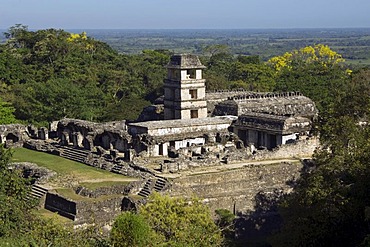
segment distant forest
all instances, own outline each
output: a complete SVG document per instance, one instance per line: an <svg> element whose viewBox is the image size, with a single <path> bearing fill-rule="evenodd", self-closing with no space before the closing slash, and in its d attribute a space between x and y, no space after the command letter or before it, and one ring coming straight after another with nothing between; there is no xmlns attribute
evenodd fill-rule
<svg viewBox="0 0 370 247"><path fill-rule="evenodd" d="M220 30L216 29L212 30L201 29L183 30L138 30L134 29L124 30L97 29L83 30L66 30L73 33L79 33L86 31L87 35L101 41L105 42L120 53L131 54L141 53L142 50L169 50L175 53L183 53L204 54L204 48L210 45L219 44L227 45L230 49L231 53L238 55L258 55L262 60L266 61L270 58L291 50L315 44L325 44L329 46L338 53L342 54L348 63L362 65L370 65L370 28L364 28L348 29L345 28L341 29L242 29ZM1 30L0 43L6 42L3 33L7 30Z"/></svg>
<svg viewBox="0 0 370 247"><path fill-rule="evenodd" d="M357 29L268 29L202 30L97 30L86 30L88 35L106 43L121 53L132 54L139 53L143 50L169 50L175 53L185 53L204 54L204 48L210 45L219 44L227 45L230 49L231 53L237 55L258 55L262 60L266 61L270 58L284 53L284 52L315 44L323 44L327 45L337 52L343 55L348 63L362 65L370 65L370 28L359 28ZM80 33L85 30L68 30L75 33Z"/></svg>

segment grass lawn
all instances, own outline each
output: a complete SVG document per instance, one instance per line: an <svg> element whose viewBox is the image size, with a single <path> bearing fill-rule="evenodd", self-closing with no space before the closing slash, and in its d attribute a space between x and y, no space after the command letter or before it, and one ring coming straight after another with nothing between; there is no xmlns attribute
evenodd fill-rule
<svg viewBox="0 0 370 247"><path fill-rule="evenodd" d="M12 162L30 162L49 169L54 171L60 175L72 176L79 181L85 181L91 183L101 183L111 181L132 181L137 179L132 178L106 171L102 169L96 168L77 162L66 159L59 156L48 154L49 153L40 152L23 148L15 148L13 153Z"/></svg>
<svg viewBox="0 0 370 247"><path fill-rule="evenodd" d="M73 222L72 220L65 217L61 216L56 213L50 211L46 209L37 209L39 210L35 211L37 215L38 215L46 219L51 219L55 222L59 223L63 225L71 226L71 227L73 226Z"/></svg>

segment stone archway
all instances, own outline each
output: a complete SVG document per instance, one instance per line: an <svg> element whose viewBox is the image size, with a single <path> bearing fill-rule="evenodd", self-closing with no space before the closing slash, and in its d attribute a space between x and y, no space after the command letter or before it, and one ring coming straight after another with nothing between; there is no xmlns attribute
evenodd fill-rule
<svg viewBox="0 0 370 247"><path fill-rule="evenodd" d="M12 133L10 133L6 135L6 140L7 142L9 141L13 141L11 142L15 143L19 141L19 137Z"/></svg>

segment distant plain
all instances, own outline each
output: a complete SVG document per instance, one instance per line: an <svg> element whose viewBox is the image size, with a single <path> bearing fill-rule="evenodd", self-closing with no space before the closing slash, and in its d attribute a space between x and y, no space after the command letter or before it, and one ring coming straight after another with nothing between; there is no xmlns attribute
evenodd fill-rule
<svg viewBox="0 0 370 247"><path fill-rule="evenodd" d="M217 44L223 44L229 46L231 54L240 55L258 55L265 61L274 56L310 45L321 44L328 45L330 48L343 55L347 62L353 65L364 66L370 65L370 28L345 28L341 29L229 29L225 30L219 29L150 29L146 30L126 29L109 29L65 30L74 33L79 33L86 31L87 35L106 43L119 52L127 54L136 54L146 49L155 50L169 50L175 53L190 53L202 55L206 46ZM5 43L5 37L0 35L0 43ZM0 30L1 34L7 30Z"/></svg>

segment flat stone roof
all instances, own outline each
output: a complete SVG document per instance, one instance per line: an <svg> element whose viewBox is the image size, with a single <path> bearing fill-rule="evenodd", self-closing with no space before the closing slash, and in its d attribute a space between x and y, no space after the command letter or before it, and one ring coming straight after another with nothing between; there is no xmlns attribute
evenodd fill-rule
<svg viewBox="0 0 370 247"><path fill-rule="evenodd" d="M253 119L264 119L268 120L279 121L283 122L289 118L292 118L289 116L284 116L268 114L264 113L250 112L249 113L243 114L239 116L239 119L244 119L248 118Z"/></svg>
<svg viewBox="0 0 370 247"><path fill-rule="evenodd" d="M228 124L226 123L231 124L232 121L237 119L237 117L235 116L219 116L217 117L198 118L188 119L180 119L168 120L152 121L133 123L129 123L128 126L131 127L138 127L150 129L174 128L176 128L190 126L202 126L207 125Z"/></svg>

